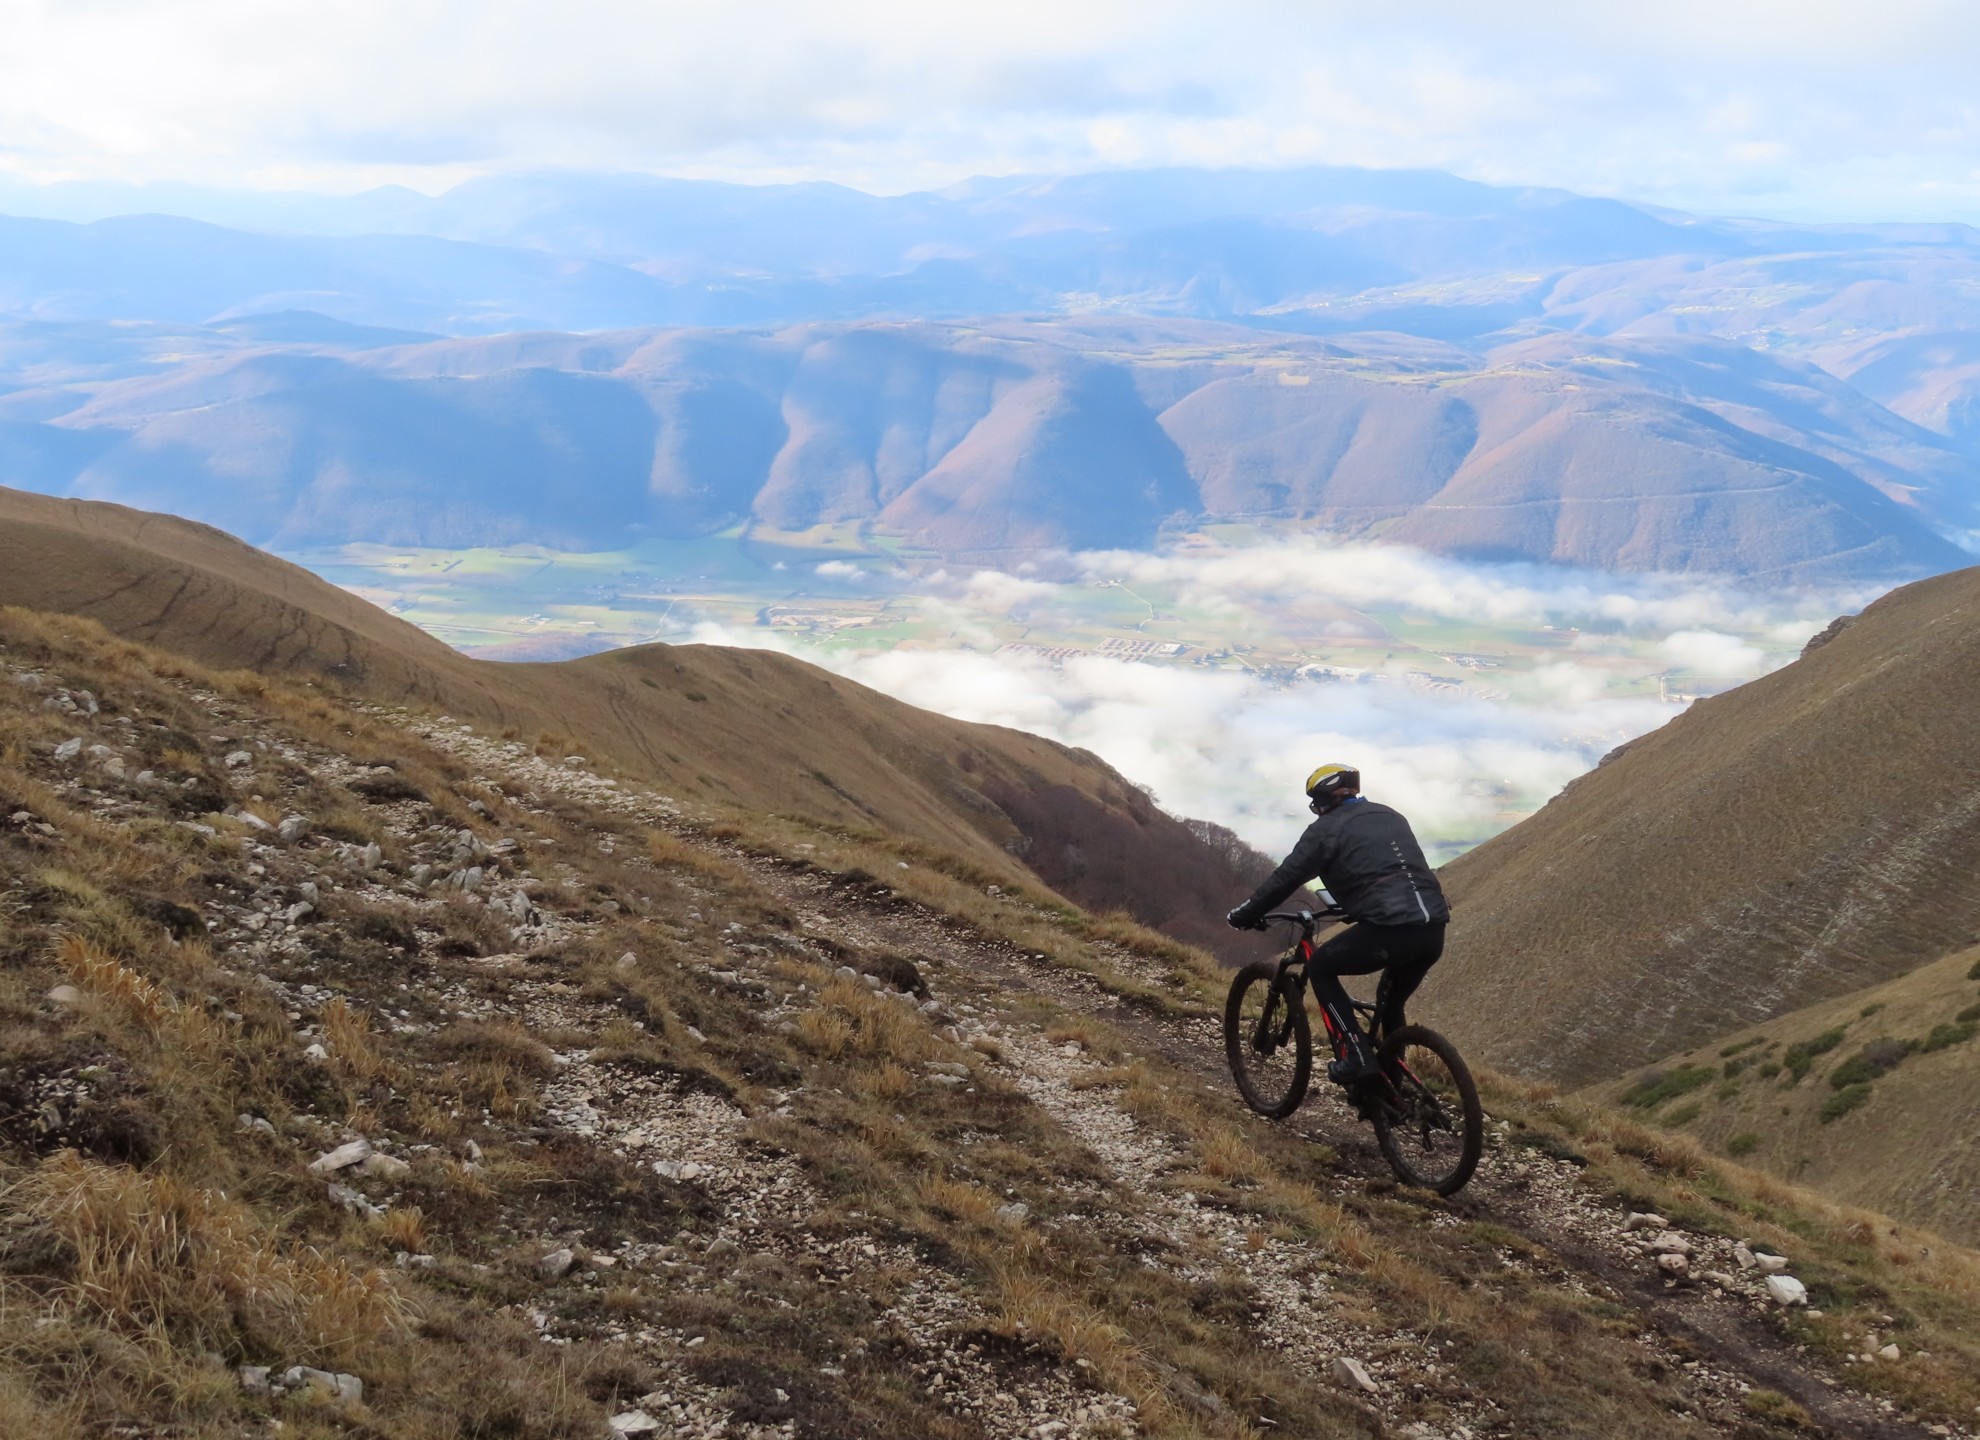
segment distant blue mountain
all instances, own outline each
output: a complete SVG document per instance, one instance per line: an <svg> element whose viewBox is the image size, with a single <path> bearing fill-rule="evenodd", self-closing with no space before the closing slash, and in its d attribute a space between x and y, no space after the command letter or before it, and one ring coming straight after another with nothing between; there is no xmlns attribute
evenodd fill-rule
<svg viewBox="0 0 1980 1440"><path fill-rule="evenodd" d="M68 218L0 218L0 480L232 522L260 544L375 537L449 545L519 537L584 547L748 521L783 528L856 519L956 552L1146 543L1179 518L1288 517L1450 550L1603 566L1859 575L1954 565L1980 537L1980 236L1964 226L1795 226L1690 217L1557 190L1493 187L1433 172L1314 168L1279 171L1152 170L972 180L940 192L881 197L831 184L749 186L642 176L555 173L483 177L434 198L392 189L335 197L0 183L0 200ZM111 211L174 205L210 218Z"/></svg>
<svg viewBox="0 0 1980 1440"><path fill-rule="evenodd" d="M457 334L656 325L760 325L884 315L919 317L1108 311L1227 319L1310 332L1388 328L1461 339L1549 318L1549 290L1573 273L1682 258L1689 267L1795 253L1818 272L1872 253L1980 262L1980 236L1959 227L1788 227L1692 219L1556 190L1492 187L1433 172L1314 168L1279 171L1152 170L974 180L941 192L882 197L831 184L752 186L640 176L555 173L478 178L434 198L395 188L342 198L107 186L0 188L0 204L87 219L0 219L0 313L51 320L142 319L186 323L302 308L360 325ZM232 227L158 213L95 215L123 204L138 209L169 204L232 221ZM1491 295L1466 282L1497 279Z"/></svg>

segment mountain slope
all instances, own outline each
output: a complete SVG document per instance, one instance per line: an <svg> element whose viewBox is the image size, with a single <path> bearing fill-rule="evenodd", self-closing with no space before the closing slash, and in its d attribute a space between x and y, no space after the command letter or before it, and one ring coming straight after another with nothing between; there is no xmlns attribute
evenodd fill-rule
<svg viewBox="0 0 1980 1440"><path fill-rule="evenodd" d="M1861 391L1917 424L1944 436L1967 454L1980 455L1980 333L1973 330L1907 332L1861 341L1824 358L1827 365Z"/></svg>
<svg viewBox="0 0 1980 1440"><path fill-rule="evenodd" d="M1490 1062L1570 1082L1590 1083L1792 1010L1896 977L1980 938L1980 659L1980 567L1917 582L1887 596L1787 669L1696 705L1672 722L1623 748L1528 819L1445 868L1458 911L1436 984L1454 1003L1460 1041Z"/></svg>
<svg viewBox="0 0 1980 1440"><path fill-rule="evenodd" d="M1195 321L999 322L971 326L910 323L805 326L785 331L628 331L599 335L520 335L353 350L294 344L197 357L151 374L33 385L0 398L0 442L25 484L222 523L261 544L298 547L366 541L451 548L531 542L578 550L619 550L648 535L701 535L750 521L785 531L851 521L946 554L1152 546L1167 526L1235 518L1311 522L1453 554L1641 570L1734 571L1814 582L1951 569L1967 557L1947 536L1980 528L1980 464L1820 372L1712 340L1584 341L1555 337L1482 354L1377 335L1311 340Z"/></svg>
<svg viewBox="0 0 1980 1440"><path fill-rule="evenodd" d="M1636 1110L1787 1179L1973 1244L1980 1241L1980 947L1917 967L1899 978L1809 1006L1718 1039L1701 1049L1659 1060L1654 1067L1593 1091L1601 1100Z"/></svg>
<svg viewBox="0 0 1980 1440"><path fill-rule="evenodd" d="M214 530L169 517L0 490L0 602L86 616L117 634L176 650L206 664L322 678L378 702L410 702L476 719L657 784L682 797L892 832L962 855L998 875L1036 874L1068 897L1100 909L1118 908L1214 948L1234 945L1217 917L1253 880L1094 757L1020 732L947 720L779 654L704 646L646 646L551 665L473 661L365 602Z"/></svg>
<svg viewBox="0 0 1980 1440"><path fill-rule="evenodd" d="M899 843L753 815L700 824L640 784L613 784L474 727L360 705L263 675L217 673L60 616L0 610L0 1057L0 1434L78 1440L131 1430L210 1440L257 1434L596 1440L611 1431L731 1440L1247 1440L1263 1431L1334 1440L1395 1434L1780 1440L1811 1430L1856 1440L1959 1436L1980 1394L1980 1256L1727 1166L1604 1112L1487 1081L1495 1142L1460 1206L1397 1190L1347 1108L1318 1095L1296 1130L1242 1112L1201 1035L1224 978L1200 957L1143 930L956 879L938 864L892 870ZM1733 1267L1733 1235L1788 1255L1823 1316L1772 1308L1757 1274L1671 1282L1624 1226L1630 1208L1662 1209L1699 1265ZM1866 1325L1903 1340L1903 1361L1854 1366Z"/></svg>

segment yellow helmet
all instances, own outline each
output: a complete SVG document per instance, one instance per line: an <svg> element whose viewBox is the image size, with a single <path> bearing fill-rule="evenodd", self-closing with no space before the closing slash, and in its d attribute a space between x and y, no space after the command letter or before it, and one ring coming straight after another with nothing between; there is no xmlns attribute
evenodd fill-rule
<svg viewBox="0 0 1980 1440"><path fill-rule="evenodd" d="M1305 783L1304 789L1309 798L1319 798L1343 791L1358 791L1360 786L1360 776L1357 768L1339 763L1328 763L1319 767L1310 774Z"/></svg>

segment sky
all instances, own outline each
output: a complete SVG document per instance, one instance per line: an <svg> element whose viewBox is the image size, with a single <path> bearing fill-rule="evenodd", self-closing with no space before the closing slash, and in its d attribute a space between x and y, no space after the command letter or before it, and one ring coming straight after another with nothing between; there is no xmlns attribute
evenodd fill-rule
<svg viewBox="0 0 1980 1440"><path fill-rule="evenodd" d="M1969 0L1662 0L1656 5L1425 0L1404 8L1320 0L1079 0L928 3L579 0L0 0L0 174L32 180L108 180L347 192L393 182L432 192L477 174L549 167L616 169L750 181L832 179L882 193L936 187L976 173L1054 173L1163 164L1272 166L1318 163L1442 168L1492 183L1544 184L1710 213L1838 220L1980 219L1980 10Z"/></svg>

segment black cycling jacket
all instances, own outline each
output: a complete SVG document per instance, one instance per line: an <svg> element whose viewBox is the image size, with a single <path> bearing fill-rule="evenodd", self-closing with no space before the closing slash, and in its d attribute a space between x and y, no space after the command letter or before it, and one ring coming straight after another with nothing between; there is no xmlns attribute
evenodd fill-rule
<svg viewBox="0 0 1980 1440"><path fill-rule="evenodd" d="M1258 914L1274 909L1305 884L1317 879L1354 921L1380 925L1404 925L1448 921L1450 912L1440 886L1405 817L1391 808L1355 796L1314 820L1278 869L1254 892L1245 907Z"/></svg>

